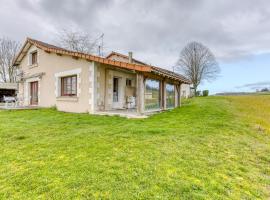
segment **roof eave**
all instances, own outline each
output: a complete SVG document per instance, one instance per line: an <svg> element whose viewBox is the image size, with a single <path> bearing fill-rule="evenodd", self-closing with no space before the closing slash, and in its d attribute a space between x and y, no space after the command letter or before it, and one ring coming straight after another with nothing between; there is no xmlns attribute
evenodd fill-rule
<svg viewBox="0 0 270 200"><path fill-rule="evenodd" d="M31 39L32 38L27 38L27 39L24 44L19 53L16 57L13 63L14 66L18 66L26 54L26 53L31 46L31 45L35 45L36 47L45 51L48 52L70 56L77 58L85 59L89 61L92 61L104 64L112 65L113 66L130 70L133 70L141 72L151 72L156 73L171 79L178 81L182 83L191 84L189 80L184 77L180 76L173 72L160 68L148 65L137 64L118 61L115 61L107 58L111 55L119 53L113 52L105 58L88 54L76 52L65 49L39 41Z"/></svg>
<svg viewBox="0 0 270 200"><path fill-rule="evenodd" d="M191 82L187 79L183 77L181 77L176 74L170 74L163 72L159 70L158 71L156 67L152 67L152 72L157 74L160 75L161 75L168 78L178 81L185 84L191 84Z"/></svg>
<svg viewBox="0 0 270 200"><path fill-rule="evenodd" d="M36 47L45 51L48 52L56 53L75 57L85 59L89 61L99 62L99 63L111 65L118 67L127 69L132 70L144 72L150 72L152 67L148 66L141 65L130 63L122 62L118 61L114 61L109 59L104 58L88 54L76 52L60 48L58 49L50 47L46 47L45 45L41 44L36 41L29 38L27 38L27 39L19 53L16 57L13 63L14 67L15 66L19 65L22 59L25 55L21 55L23 54L23 50L27 47L27 44L35 45ZM21 59L20 58L19 60L20 56L22 56Z"/></svg>

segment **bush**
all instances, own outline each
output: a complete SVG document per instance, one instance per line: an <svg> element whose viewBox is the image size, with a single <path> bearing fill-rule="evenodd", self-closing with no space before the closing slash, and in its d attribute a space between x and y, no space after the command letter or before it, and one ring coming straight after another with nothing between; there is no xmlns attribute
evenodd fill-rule
<svg viewBox="0 0 270 200"><path fill-rule="evenodd" d="M208 96L209 94L209 90L203 90L203 96Z"/></svg>
<svg viewBox="0 0 270 200"><path fill-rule="evenodd" d="M268 88L265 88L261 89L261 92L269 92L269 89Z"/></svg>

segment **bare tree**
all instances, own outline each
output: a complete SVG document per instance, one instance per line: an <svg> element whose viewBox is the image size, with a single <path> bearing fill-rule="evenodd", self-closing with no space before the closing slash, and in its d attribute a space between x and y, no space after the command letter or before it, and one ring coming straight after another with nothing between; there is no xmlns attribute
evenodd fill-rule
<svg viewBox="0 0 270 200"><path fill-rule="evenodd" d="M177 70L184 74L187 78L191 80L192 83L196 93L198 87L202 82L204 80L210 81L216 79L219 73L220 73L220 69L218 64L213 54L207 47L200 43L196 42L192 42L187 44L181 52L180 55L179 59L177 63Z"/></svg>
<svg viewBox="0 0 270 200"><path fill-rule="evenodd" d="M16 82L16 67L11 65L13 64L12 63L15 58L15 57L19 50L21 45L16 41L14 41L8 38L0 38L0 81L7 82Z"/></svg>
<svg viewBox="0 0 270 200"><path fill-rule="evenodd" d="M59 32L57 41L62 48L65 48L74 51L85 53L95 53L97 50L99 46L98 47L98 42L100 38L100 37L96 39L92 39L92 38L88 33L80 31L75 31L71 29L63 29L63 30Z"/></svg>

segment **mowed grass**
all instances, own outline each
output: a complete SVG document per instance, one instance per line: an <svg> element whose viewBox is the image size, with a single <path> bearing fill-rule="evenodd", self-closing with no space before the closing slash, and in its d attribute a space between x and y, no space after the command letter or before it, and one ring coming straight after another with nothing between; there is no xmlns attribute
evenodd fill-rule
<svg viewBox="0 0 270 200"><path fill-rule="evenodd" d="M31 110L23 111L0 111L0 199L268 199L270 195L270 96L246 96L244 97L219 97L197 98L185 102L182 108L155 115L147 119L128 119L116 117L96 116L85 114L74 114L58 112L52 109Z"/></svg>

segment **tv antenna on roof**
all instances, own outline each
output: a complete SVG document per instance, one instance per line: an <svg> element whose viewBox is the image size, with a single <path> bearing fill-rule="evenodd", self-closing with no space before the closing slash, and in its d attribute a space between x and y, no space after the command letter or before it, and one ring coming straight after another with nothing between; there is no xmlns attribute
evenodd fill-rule
<svg viewBox="0 0 270 200"><path fill-rule="evenodd" d="M98 55L103 57L104 55L104 51L103 53L104 49L104 33L102 33L100 37L99 36L98 41L100 38L101 42L100 45L98 47Z"/></svg>

